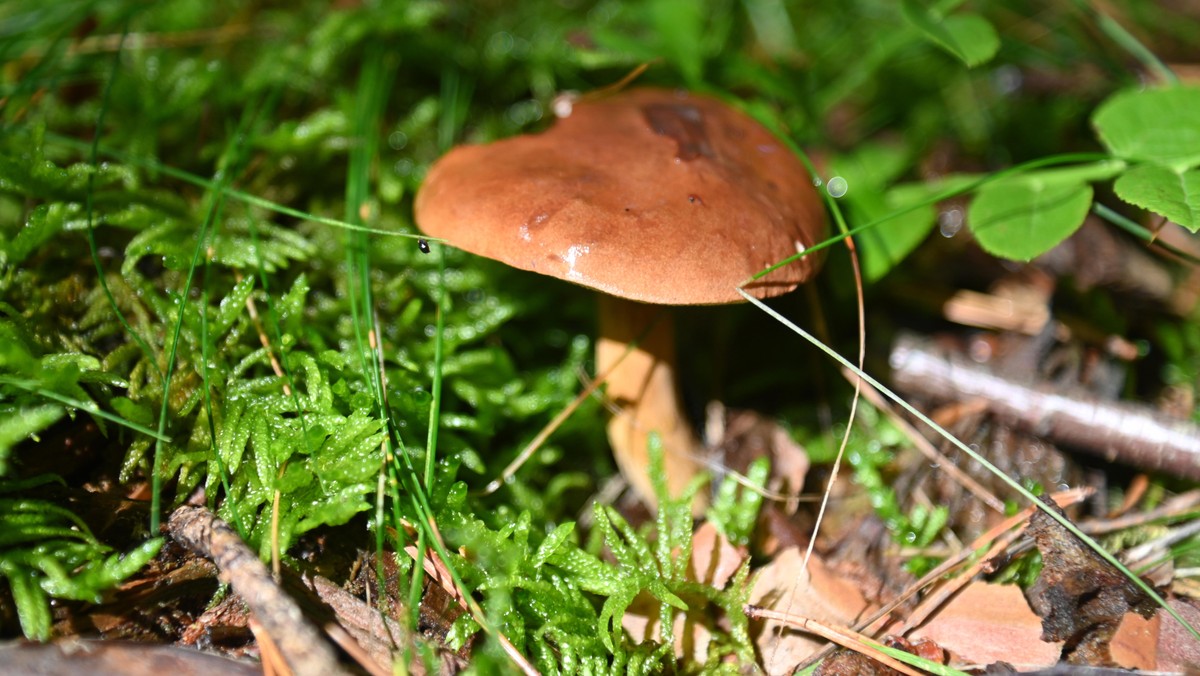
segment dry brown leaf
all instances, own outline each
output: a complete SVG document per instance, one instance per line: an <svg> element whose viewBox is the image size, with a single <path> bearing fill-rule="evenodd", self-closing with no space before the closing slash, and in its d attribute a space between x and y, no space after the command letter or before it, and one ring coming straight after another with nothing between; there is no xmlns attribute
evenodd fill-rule
<svg viewBox="0 0 1200 676"><path fill-rule="evenodd" d="M692 558L688 571L689 579L703 583L718 589L723 589L745 560L747 555L743 548L736 547L728 541L712 522L704 522L693 534Z"/></svg>
<svg viewBox="0 0 1200 676"><path fill-rule="evenodd" d="M1013 585L997 585L974 581L952 598L925 624L911 633L910 638L931 640L952 653L956 665L974 664L983 665L1003 660L1021 669L1048 667L1058 662L1062 643L1048 643L1041 640L1041 619L1033 613L1020 589Z"/></svg>
<svg viewBox="0 0 1200 676"><path fill-rule="evenodd" d="M750 596L750 604L786 613L792 613L824 622L831 625L849 626L868 608L868 604L855 584L836 575L815 555L810 559L807 571L802 568L803 554L796 548L788 548L758 572ZM761 655L764 669L769 674L787 674L827 642L773 620L752 624L757 649Z"/></svg>
<svg viewBox="0 0 1200 676"><path fill-rule="evenodd" d="M1127 613L1121 622L1110 644L1111 658L1116 665L1123 668L1142 670L1157 670L1157 651L1161 620L1161 611L1147 619L1135 613Z"/></svg>
<svg viewBox="0 0 1200 676"><path fill-rule="evenodd" d="M898 676L901 672L873 659L865 653L843 648L838 650L823 660L814 672L812 676ZM913 643L902 637L889 636L884 639L884 645L907 652L937 664L945 664L945 650L932 641L922 640Z"/></svg>
<svg viewBox="0 0 1200 676"><path fill-rule="evenodd" d="M672 634L674 638L674 651L676 658L687 660L702 664L706 661L709 645L712 639L712 632L706 624L711 619L701 610L694 609L686 613L676 613L672 625ZM650 640L659 640L660 636L659 602L648 594L641 594L627 610L622 619L622 626L633 640L640 643Z"/></svg>
<svg viewBox="0 0 1200 676"><path fill-rule="evenodd" d="M455 585L449 571L433 550L427 549L422 562L426 575L435 582L454 600L464 609L468 608L461 593ZM414 561L418 559L418 548L412 544L403 549Z"/></svg>
<svg viewBox="0 0 1200 676"><path fill-rule="evenodd" d="M810 463L806 450L794 440L788 432L774 420L752 410L727 409L718 401L708 403L705 436L712 448L712 454L726 468L744 475L754 460L764 457L770 459L771 471L765 488L771 493L790 496L798 495L803 487ZM788 513L794 512L798 503L789 499L786 503Z"/></svg>

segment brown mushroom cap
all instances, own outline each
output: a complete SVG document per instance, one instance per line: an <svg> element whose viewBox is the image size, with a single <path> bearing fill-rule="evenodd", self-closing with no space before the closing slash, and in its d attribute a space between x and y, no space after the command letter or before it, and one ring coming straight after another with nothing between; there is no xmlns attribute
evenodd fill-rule
<svg viewBox="0 0 1200 676"><path fill-rule="evenodd" d="M764 268L813 245L825 232L823 209L808 172L789 149L751 118L710 97L659 89L633 89L600 100L576 102L571 114L543 133L453 149L432 167L415 202L415 219L421 230L466 250L516 267L568 280L623 298L659 304L716 304L743 300L734 289ZM788 292L813 275L817 262L806 256L745 288L763 298Z"/></svg>

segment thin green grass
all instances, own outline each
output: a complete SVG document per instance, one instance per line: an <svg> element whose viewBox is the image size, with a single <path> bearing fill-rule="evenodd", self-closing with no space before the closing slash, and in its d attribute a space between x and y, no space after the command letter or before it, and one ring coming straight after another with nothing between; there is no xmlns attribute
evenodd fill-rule
<svg viewBox="0 0 1200 676"><path fill-rule="evenodd" d="M101 409L93 402L89 402L63 395L51 389L36 381L19 379L6 376L0 376L0 383L21 389L45 399L57 402L67 407L85 412L100 419L109 421L144 435L157 441L169 442L172 438L164 436L161 432Z"/></svg>

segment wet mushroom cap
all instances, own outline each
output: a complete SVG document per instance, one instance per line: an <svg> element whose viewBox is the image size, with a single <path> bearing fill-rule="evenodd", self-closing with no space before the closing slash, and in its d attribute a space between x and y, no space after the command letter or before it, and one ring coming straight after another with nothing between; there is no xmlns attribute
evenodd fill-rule
<svg viewBox="0 0 1200 676"><path fill-rule="evenodd" d="M824 213L808 171L787 147L751 118L710 97L646 87L575 104L570 115L558 121L547 131L486 144L456 147L433 166L415 202L415 221L424 232L471 252L520 268L564 279L620 297L656 304L715 304L742 301L735 288L766 267L813 245L825 234ZM807 256L746 287L751 294L764 298L789 292L814 274L817 261Z"/></svg>

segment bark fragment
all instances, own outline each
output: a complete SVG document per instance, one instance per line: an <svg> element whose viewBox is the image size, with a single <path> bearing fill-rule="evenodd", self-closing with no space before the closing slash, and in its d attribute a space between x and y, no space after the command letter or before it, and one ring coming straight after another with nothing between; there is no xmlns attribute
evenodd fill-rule
<svg viewBox="0 0 1200 676"><path fill-rule="evenodd" d="M1061 659L1067 663L1095 666L1113 666L1110 643L1126 613L1133 611L1149 619L1157 609L1153 601L1127 578L1046 513L1040 510L1032 517L1027 533L1034 541L1043 558L1043 568L1038 579L1025 593L1030 606L1042 619L1042 641L1064 641ZM1050 503L1050 508L1062 513L1058 507Z"/></svg>

